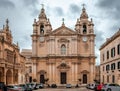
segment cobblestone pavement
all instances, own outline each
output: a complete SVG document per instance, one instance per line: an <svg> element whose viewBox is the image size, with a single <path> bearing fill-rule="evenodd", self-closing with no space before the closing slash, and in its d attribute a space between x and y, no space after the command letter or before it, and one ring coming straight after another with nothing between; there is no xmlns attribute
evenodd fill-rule
<svg viewBox="0 0 120 91"><path fill-rule="evenodd" d="M92 90L87 89L83 87L81 88L48 88L35 90L33 91L94 91Z"/></svg>

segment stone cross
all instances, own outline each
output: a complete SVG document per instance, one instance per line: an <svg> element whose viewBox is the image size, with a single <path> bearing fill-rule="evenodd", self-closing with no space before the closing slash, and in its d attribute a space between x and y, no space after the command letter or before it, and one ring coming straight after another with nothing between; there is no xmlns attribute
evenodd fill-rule
<svg viewBox="0 0 120 91"><path fill-rule="evenodd" d="M41 4L42 8L44 8L44 4Z"/></svg>
<svg viewBox="0 0 120 91"><path fill-rule="evenodd" d="M64 18L62 18L63 23L64 25Z"/></svg>
<svg viewBox="0 0 120 91"><path fill-rule="evenodd" d="M83 3L82 5L84 9L85 5L85 4Z"/></svg>

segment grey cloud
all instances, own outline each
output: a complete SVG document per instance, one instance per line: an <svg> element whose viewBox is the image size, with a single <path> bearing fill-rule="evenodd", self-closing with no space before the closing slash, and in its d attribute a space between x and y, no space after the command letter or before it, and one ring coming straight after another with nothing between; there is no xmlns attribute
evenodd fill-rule
<svg viewBox="0 0 120 91"><path fill-rule="evenodd" d="M31 48L31 39L30 34L27 34L27 36L25 35L21 35L16 37L18 38L14 41L19 41L19 43L20 49L27 48Z"/></svg>
<svg viewBox="0 0 120 91"><path fill-rule="evenodd" d="M67 18L74 19L76 18L74 17L78 17L80 15L80 11L81 11L80 7L75 4L71 4L69 7L69 9L66 15L69 17Z"/></svg>
<svg viewBox="0 0 120 91"><path fill-rule="evenodd" d="M64 13L62 9L63 8L57 7L55 9L54 7L54 12L57 16L61 16L65 14Z"/></svg>
<svg viewBox="0 0 120 91"><path fill-rule="evenodd" d="M0 0L0 8L14 8L15 7L14 3L8 0Z"/></svg>
<svg viewBox="0 0 120 91"><path fill-rule="evenodd" d="M26 7L30 10L31 16L35 16L38 15L39 11L38 12L37 5L39 4L38 0L23 0L23 4L25 8Z"/></svg>
<svg viewBox="0 0 120 91"><path fill-rule="evenodd" d="M71 13L74 14L79 14L80 12L80 7L75 4L71 4L69 8Z"/></svg>
<svg viewBox="0 0 120 91"><path fill-rule="evenodd" d="M119 5L120 1L120 0L101 0L95 5L97 6L101 9L102 9L105 15L107 15L107 17L111 18L114 19L112 18L116 19L120 18L120 11L119 13L120 7L120 3Z"/></svg>
<svg viewBox="0 0 120 91"><path fill-rule="evenodd" d="M108 9L114 8L118 6L120 6L119 4L120 2L119 0L100 0L97 4L98 6L102 8L102 7Z"/></svg>
<svg viewBox="0 0 120 91"><path fill-rule="evenodd" d="M36 9L34 9L32 13L31 11L31 15L34 17L37 15L38 16L40 12L40 10Z"/></svg>
<svg viewBox="0 0 120 91"><path fill-rule="evenodd" d="M95 33L97 37L96 38L97 43L98 41L102 41L104 38L102 36L104 33L101 31L96 31Z"/></svg>
<svg viewBox="0 0 120 91"><path fill-rule="evenodd" d="M95 31L96 37L96 41L95 39L96 45L96 46L99 50L100 45L103 43L104 39L102 36L105 34L101 31Z"/></svg>
<svg viewBox="0 0 120 91"><path fill-rule="evenodd" d="M35 5L39 3L38 0L23 0L23 3L27 6L37 6Z"/></svg>

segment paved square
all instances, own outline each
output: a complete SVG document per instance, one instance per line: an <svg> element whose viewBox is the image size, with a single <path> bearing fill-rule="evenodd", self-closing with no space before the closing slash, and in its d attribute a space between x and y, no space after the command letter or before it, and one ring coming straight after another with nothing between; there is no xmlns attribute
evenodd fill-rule
<svg viewBox="0 0 120 91"><path fill-rule="evenodd" d="M48 88L35 90L33 91L93 91L88 89L81 87L83 88Z"/></svg>

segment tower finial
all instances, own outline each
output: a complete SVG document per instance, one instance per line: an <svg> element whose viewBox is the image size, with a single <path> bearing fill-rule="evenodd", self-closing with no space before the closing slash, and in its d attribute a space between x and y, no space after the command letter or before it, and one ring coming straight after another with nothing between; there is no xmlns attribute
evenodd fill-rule
<svg viewBox="0 0 120 91"><path fill-rule="evenodd" d="M42 8L44 8L44 4L41 4Z"/></svg>
<svg viewBox="0 0 120 91"><path fill-rule="evenodd" d="M5 26L4 24L3 27L3 31L5 27Z"/></svg>
<svg viewBox="0 0 120 91"><path fill-rule="evenodd" d="M62 18L62 25L64 25L64 18Z"/></svg>
<svg viewBox="0 0 120 91"><path fill-rule="evenodd" d="M9 21L10 20L6 19L6 26L8 26Z"/></svg>
<svg viewBox="0 0 120 91"><path fill-rule="evenodd" d="M85 5L86 4L82 4L83 8L82 9L82 13L80 17L80 19L88 19L88 16L86 12Z"/></svg>
<svg viewBox="0 0 120 91"><path fill-rule="evenodd" d="M9 29L9 23L8 25L9 21L8 18L7 20L6 18L6 29Z"/></svg>
<svg viewBox="0 0 120 91"><path fill-rule="evenodd" d="M84 3L82 4L83 8L85 8L85 4Z"/></svg>
<svg viewBox="0 0 120 91"><path fill-rule="evenodd" d="M17 42L17 46L19 46L18 40Z"/></svg>
<svg viewBox="0 0 120 91"><path fill-rule="evenodd" d="M46 14L45 13L44 4L41 4L42 8L41 7L41 11L38 18L41 19L39 18L43 19L46 19L47 20Z"/></svg>

